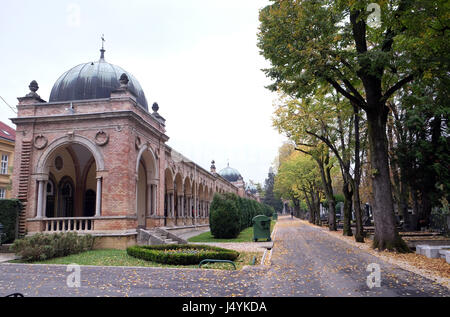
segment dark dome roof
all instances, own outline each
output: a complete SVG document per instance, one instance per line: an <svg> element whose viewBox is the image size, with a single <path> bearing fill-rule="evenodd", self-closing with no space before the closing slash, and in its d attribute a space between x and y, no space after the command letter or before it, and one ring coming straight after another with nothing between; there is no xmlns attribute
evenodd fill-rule
<svg viewBox="0 0 450 317"><path fill-rule="evenodd" d="M256 185L255 185L251 183L249 183L246 188L246 190L252 193L252 194L256 194L257 193L257 189Z"/></svg>
<svg viewBox="0 0 450 317"><path fill-rule="evenodd" d="M51 102L64 101L109 98L112 91L117 90L120 86L119 78L125 72L129 78L128 88L136 97L138 104L143 108L148 111L148 106L144 92L136 78L120 67L109 63L104 60L103 55L104 50L102 52L100 60L96 62L91 62L78 65L69 70L60 76L53 86L49 100Z"/></svg>
<svg viewBox="0 0 450 317"><path fill-rule="evenodd" d="M219 173L219 175L226 179L226 180L230 182L234 182L243 177L241 175L236 169L229 167L229 164L226 168L222 169Z"/></svg>

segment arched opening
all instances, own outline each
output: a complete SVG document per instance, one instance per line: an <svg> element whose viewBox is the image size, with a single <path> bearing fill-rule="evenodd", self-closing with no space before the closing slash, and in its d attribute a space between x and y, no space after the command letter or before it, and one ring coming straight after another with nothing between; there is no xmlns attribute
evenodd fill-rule
<svg viewBox="0 0 450 317"><path fill-rule="evenodd" d="M167 218L173 218L174 216L174 196L175 192L174 189L174 185L173 174L170 168L166 168L165 173L165 185L164 206L164 224L167 225Z"/></svg>
<svg viewBox="0 0 450 317"><path fill-rule="evenodd" d="M39 161L38 170L43 177L37 181L37 215L48 217L79 217L94 216L96 208L96 191L97 187L96 170L97 168L95 159L91 151L86 146L79 143L72 143L68 142L55 147L43 157Z"/></svg>
<svg viewBox="0 0 450 317"><path fill-rule="evenodd" d="M138 227L145 228L147 216L156 214L157 196L157 185L158 183L156 179L157 169L156 159L153 153L145 144L140 150L137 157L136 172L137 177L136 182L136 213L138 220Z"/></svg>
<svg viewBox="0 0 450 317"><path fill-rule="evenodd" d="M64 176L60 181L58 185L58 208L57 213L58 217L74 217L74 201L75 187L73 182L70 176Z"/></svg>
<svg viewBox="0 0 450 317"><path fill-rule="evenodd" d="M184 213L185 217L190 218L192 217L192 190L191 181L189 177L186 177L184 181Z"/></svg>
<svg viewBox="0 0 450 317"><path fill-rule="evenodd" d="M137 205L138 227L145 227L146 205L147 201L146 197L147 185L147 172L143 160L141 160L139 166L138 172L137 191Z"/></svg>
<svg viewBox="0 0 450 317"><path fill-rule="evenodd" d="M197 213L196 216L199 218L203 218L204 207L203 204L204 188L202 184L200 184L198 188L197 201L196 209Z"/></svg>
<svg viewBox="0 0 450 317"><path fill-rule="evenodd" d="M174 187L175 195L175 204L174 208L175 216L176 219L183 217L183 208L184 200L183 185L183 181L181 175L182 174L177 173L175 177Z"/></svg>

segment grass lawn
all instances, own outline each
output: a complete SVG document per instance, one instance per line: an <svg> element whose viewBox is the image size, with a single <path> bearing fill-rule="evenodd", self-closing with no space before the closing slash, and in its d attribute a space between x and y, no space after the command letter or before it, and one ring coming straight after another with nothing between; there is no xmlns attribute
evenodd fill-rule
<svg viewBox="0 0 450 317"><path fill-rule="evenodd" d="M101 250L93 250L58 258L41 261L31 262L33 264L59 264L68 265L74 263L81 265L112 266L125 266L158 267L189 268L198 268L198 265L191 265L181 266L161 264L161 263L147 261L129 256L125 250L107 249ZM261 253L241 252L235 263L238 270L247 265L251 265L254 256L256 256L256 264L260 264L261 257ZM230 264L216 263L202 265L202 268L234 270L233 266ZM12 263L29 263L18 260L13 260Z"/></svg>
<svg viewBox="0 0 450 317"><path fill-rule="evenodd" d="M205 232L196 236L192 237L188 239L188 242L253 242L253 227L249 227L240 232L240 233L237 238L231 239L218 239L213 237L210 231ZM276 221L272 220L271 223L271 227L270 229L272 233ZM258 240L261 241L263 240Z"/></svg>

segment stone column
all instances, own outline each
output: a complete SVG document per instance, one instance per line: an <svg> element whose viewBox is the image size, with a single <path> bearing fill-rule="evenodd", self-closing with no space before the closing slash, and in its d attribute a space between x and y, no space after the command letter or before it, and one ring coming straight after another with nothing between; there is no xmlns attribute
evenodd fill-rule
<svg viewBox="0 0 450 317"><path fill-rule="evenodd" d="M44 181L42 180L38 180L38 188L37 207L37 213L36 218L42 218L43 197L43 193Z"/></svg>
<svg viewBox="0 0 450 317"><path fill-rule="evenodd" d="M151 215L152 211L152 184L150 183L147 184L146 199L146 216L147 216Z"/></svg>
<svg viewBox="0 0 450 317"><path fill-rule="evenodd" d="M48 181L44 181L43 194L44 196L42 210L42 216L45 217L46 217L46 211L47 195L47 189Z"/></svg>
<svg viewBox="0 0 450 317"><path fill-rule="evenodd" d="M152 208L153 208L152 213L154 215L156 215L157 211L157 207L158 203L157 198L158 187L155 183L153 186L153 191Z"/></svg>
<svg viewBox="0 0 450 317"><path fill-rule="evenodd" d="M100 176L95 179L97 179L97 183L96 200L96 205L95 216L98 217L101 215L101 205L102 187L102 177Z"/></svg>
<svg viewBox="0 0 450 317"><path fill-rule="evenodd" d="M175 194L173 192L170 197L171 212L171 216L174 217L175 217L175 212L174 208L175 210L174 198Z"/></svg>
<svg viewBox="0 0 450 317"><path fill-rule="evenodd" d="M181 194L180 199L181 215L181 216L183 219L185 215L184 212L184 194Z"/></svg>

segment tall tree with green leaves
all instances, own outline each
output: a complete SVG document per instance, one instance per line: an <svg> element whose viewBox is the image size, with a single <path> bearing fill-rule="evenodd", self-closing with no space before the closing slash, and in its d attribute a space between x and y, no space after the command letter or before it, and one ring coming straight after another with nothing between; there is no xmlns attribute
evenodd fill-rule
<svg viewBox="0 0 450 317"><path fill-rule="evenodd" d="M285 133L298 144L306 146L315 146L320 142L327 146L338 161L343 178L344 208L344 227L343 234L349 236L353 235L350 224L352 204L352 197L354 200L356 223L355 241L364 242L362 219L362 213L359 192L361 161L359 157L363 155L360 139L366 139L360 136L360 132L365 120L361 120L358 110L352 107L348 101L331 91L320 88L313 97L300 100L292 99L285 96L281 97L272 122L280 131ZM330 189L332 181L327 181L327 178L322 178ZM325 191L328 200L332 193L332 189Z"/></svg>
<svg viewBox="0 0 450 317"><path fill-rule="evenodd" d="M320 204L322 188L319 171L316 163L310 155L295 151L293 152L280 164L278 173L275 178L275 184L274 188L277 195L285 199L291 200L294 207L295 212L299 213L301 203L305 202L308 207L309 215L309 221L320 226Z"/></svg>
<svg viewBox="0 0 450 317"><path fill-rule="evenodd" d="M314 93L319 86L329 85L354 105L365 112L367 117L369 143L373 183L375 233L373 246L380 249L409 250L397 232L394 214L388 157L386 126L389 109L386 104L400 89L432 68L441 66L441 61L431 54L445 38L448 18L448 2L436 0L424 1L401 0L379 1L373 13L372 0L318 0L314 1L300 0L275 0L260 11L260 28L258 45L263 56L271 62L271 67L264 72L275 81L268 87L273 90L280 90L297 98L304 98ZM378 17L381 23L369 27L367 18ZM439 32L445 35L440 37Z"/></svg>
<svg viewBox="0 0 450 317"><path fill-rule="evenodd" d="M274 208L276 212L281 212L283 205L282 201L277 197L275 196L274 191L274 181L275 175L271 166L268 173L268 176L265 181L264 190L264 196L262 202Z"/></svg>

